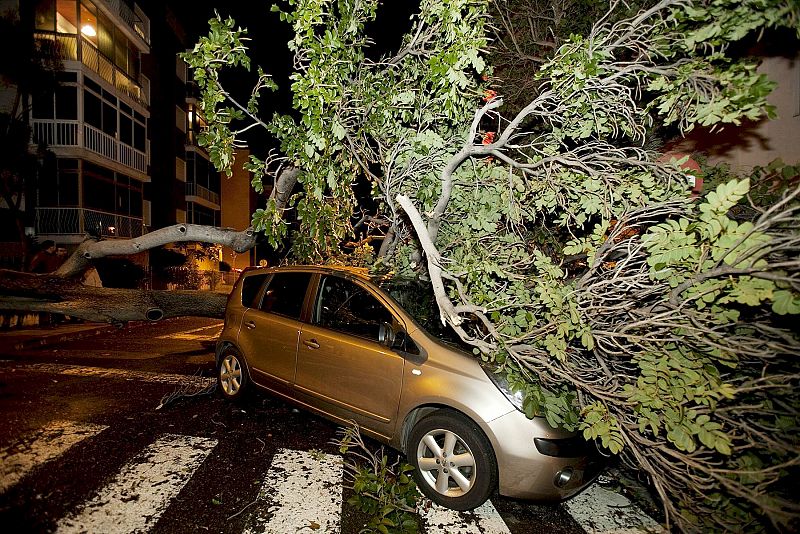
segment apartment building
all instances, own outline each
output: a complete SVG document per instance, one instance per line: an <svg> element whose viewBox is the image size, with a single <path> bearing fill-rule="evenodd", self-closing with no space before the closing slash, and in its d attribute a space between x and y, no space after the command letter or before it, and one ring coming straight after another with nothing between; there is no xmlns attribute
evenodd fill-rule
<svg viewBox="0 0 800 534"><path fill-rule="evenodd" d="M26 199L26 204L36 206L31 228L37 240L52 239L66 245L82 241L86 233L108 237L135 237L145 233L143 197L144 184L150 181L148 127L150 118L149 99L149 80L141 73L141 57L150 51L150 20L136 3L124 0L53 0L13 1L3 0L0 4L0 12L17 12L21 26L32 29L34 40L51 42L63 62L63 71L58 73L59 86L53 91L31 97L29 119L33 143L46 145L55 158L45 158L40 162L34 198Z"/></svg>

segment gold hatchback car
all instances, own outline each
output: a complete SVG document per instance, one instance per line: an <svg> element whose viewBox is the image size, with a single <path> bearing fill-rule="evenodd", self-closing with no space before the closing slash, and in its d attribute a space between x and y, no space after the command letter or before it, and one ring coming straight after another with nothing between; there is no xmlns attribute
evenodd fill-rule
<svg viewBox="0 0 800 534"><path fill-rule="evenodd" d="M219 388L225 397L238 399L249 386L257 386L341 424L356 420L364 433L405 453L421 491L436 503L455 510L470 510L484 503L496 488L501 495L540 500L560 500L573 496L593 480L601 465L581 436L551 427L543 418L528 419L520 409L520 401L498 375L484 368L478 360L447 338L448 332L442 328L430 291L424 286L373 279L359 270L340 267L298 266L244 271L231 293L216 353Z"/></svg>

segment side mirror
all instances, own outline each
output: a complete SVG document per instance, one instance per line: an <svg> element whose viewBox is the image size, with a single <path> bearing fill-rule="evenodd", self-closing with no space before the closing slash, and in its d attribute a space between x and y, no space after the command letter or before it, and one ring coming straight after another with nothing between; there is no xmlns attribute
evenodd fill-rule
<svg viewBox="0 0 800 534"><path fill-rule="evenodd" d="M380 325L378 337L379 342L387 346L387 347L394 348L395 338L396 340L396 335L391 325L386 322L384 322Z"/></svg>

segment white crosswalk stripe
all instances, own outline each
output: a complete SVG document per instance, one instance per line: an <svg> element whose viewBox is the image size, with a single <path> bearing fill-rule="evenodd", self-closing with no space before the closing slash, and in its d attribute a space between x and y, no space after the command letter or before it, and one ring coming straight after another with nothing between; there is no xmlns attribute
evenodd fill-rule
<svg viewBox="0 0 800 534"><path fill-rule="evenodd" d="M620 534L660 533L664 532L663 528L655 521L624 496L594 484L577 496L563 504L566 509L588 534L603 534L607 533Z"/></svg>
<svg viewBox="0 0 800 534"><path fill-rule="evenodd" d="M72 533L97 532L120 534L146 531L154 525L173 499L180 491L216 445L217 440L178 435L165 435L150 446L143 453L123 467L116 477L93 498L80 507L76 514L63 519L58 523L56 532L65 534Z"/></svg>
<svg viewBox="0 0 800 534"><path fill-rule="evenodd" d="M259 501L270 504L254 512L250 521L251 526L245 533L283 534L303 531L332 533L339 532L342 495L343 466L341 457L294 450L281 449L276 452L259 495Z"/></svg>
<svg viewBox="0 0 800 534"><path fill-rule="evenodd" d="M510 534L508 527L492 503L488 501L471 512L458 512L430 503L422 507L421 515L425 524L425 533L430 534Z"/></svg>
<svg viewBox="0 0 800 534"><path fill-rule="evenodd" d="M82 423L70 421L53 421L38 431L25 437L18 442L0 450L0 494L4 493L33 469L59 456L76 444L85 439L95 435L108 427L89 423Z"/></svg>

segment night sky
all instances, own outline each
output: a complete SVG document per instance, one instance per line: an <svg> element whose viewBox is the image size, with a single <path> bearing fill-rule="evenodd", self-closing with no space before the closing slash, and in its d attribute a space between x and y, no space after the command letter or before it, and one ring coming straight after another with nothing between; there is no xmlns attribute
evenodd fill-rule
<svg viewBox="0 0 800 534"><path fill-rule="evenodd" d="M189 11L185 2L169 0L169 4L186 28L190 47L198 37L207 33L208 29L207 21L214 16L215 9L223 17L232 16L238 25L248 30L250 54L254 66L259 65L272 76L280 88L277 93L264 92L269 101L262 104L262 114L268 118L274 110L288 113L291 108L291 97L288 80L292 67L292 57L286 44L292 37L290 25L279 20L279 15L270 11L271 2L200 0L191 3L192 7ZM379 9L377 21L369 26L367 32L376 41L369 56L376 59L398 48L403 34L410 29L410 17L417 3L412 0L386 0ZM235 78L223 79L226 86L230 85L235 91L249 93L255 77L238 74Z"/></svg>

